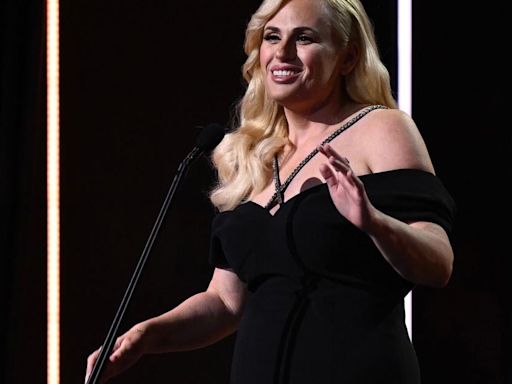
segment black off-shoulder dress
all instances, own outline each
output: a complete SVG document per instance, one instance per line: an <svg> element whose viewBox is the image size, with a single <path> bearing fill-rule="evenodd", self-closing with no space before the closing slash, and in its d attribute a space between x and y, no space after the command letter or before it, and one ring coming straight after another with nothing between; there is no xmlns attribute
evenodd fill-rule
<svg viewBox="0 0 512 384"><path fill-rule="evenodd" d="M315 383L372 384L414 384L420 382L419 365L404 322L404 297L414 286L401 277L382 256L370 238L340 215L330 197L326 184L320 184L304 191L283 203L274 215L257 203L247 202L230 211L218 213L212 222L210 261L217 268L232 268L247 285L249 296L237 335L232 365L231 384L311 384ZM439 178L427 172L413 169L400 169L360 176L371 202L377 209L404 222L427 221L437 223L450 233L455 211L455 203Z"/></svg>

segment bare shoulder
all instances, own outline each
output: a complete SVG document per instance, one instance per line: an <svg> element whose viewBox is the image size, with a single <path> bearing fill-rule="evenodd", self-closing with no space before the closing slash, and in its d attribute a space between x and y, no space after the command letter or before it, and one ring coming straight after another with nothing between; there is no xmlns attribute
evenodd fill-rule
<svg viewBox="0 0 512 384"><path fill-rule="evenodd" d="M373 173L396 169L409 168L422 170L434 173L433 166L425 143L414 120L406 113L397 109L382 109L371 112L367 116L363 133L364 137L365 148L363 149L368 166Z"/></svg>

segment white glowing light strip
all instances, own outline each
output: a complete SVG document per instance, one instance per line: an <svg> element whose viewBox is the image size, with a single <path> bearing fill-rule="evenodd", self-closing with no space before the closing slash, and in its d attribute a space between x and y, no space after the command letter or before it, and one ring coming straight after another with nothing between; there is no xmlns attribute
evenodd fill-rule
<svg viewBox="0 0 512 384"><path fill-rule="evenodd" d="M59 183L60 179L59 158L59 146L60 142L59 135L59 0L47 0L47 13L46 17L47 29L47 384L58 384L60 380L60 209L59 204L60 198Z"/></svg>
<svg viewBox="0 0 512 384"><path fill-rule="evenodd" d="M398 0L398 100L399 108L412 116L412 0ZM411 341L412 339L412 292L405 297L405 310L406 324Z"/></svg>

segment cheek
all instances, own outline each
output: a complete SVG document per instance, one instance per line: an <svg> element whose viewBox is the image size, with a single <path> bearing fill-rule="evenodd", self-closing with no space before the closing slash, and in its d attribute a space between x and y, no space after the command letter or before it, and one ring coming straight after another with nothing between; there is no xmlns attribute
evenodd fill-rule
<svg viewBox="0 0 512 384"><path fill-rule="evenodd" d="M259 55L259 60L260 66L263 71L266 71L266 67L268 63L269 57L269 55L268 50L264 49L265 48L260 48Z"/></svg>
<svg viewBox="0 0 512 384"><path fill-rule="evenodd" d="M322 79L326 80L332 78L332 76L337 74L339 71L336 59L335 57L320 57L311 58L308 64L309 68L314 77L318 79Z"/></svg>
<svg viewBox="0 0 512 384"><path fill-rule="evenodd" d="M316 45L307 45L302 49L298 50L298 55L303 63L317 67L318 66L322 66L327 69L335 65L338 60L338 56L335 50L330 47L324 47Z"/></svg>
<svg viewBox="0 0 512 384"><path fill-rule="evenodd" d="M317 73L323 72L325 64L322 58L322 54L320 50L316 49L312 49L304 49L298 52L298 57L305 69L306 69L310 72Z"/></svg>

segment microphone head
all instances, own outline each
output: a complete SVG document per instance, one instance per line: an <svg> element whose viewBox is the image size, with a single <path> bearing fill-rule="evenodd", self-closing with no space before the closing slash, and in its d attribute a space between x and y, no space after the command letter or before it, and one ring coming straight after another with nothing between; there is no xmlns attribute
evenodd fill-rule
<svg viewBox="0 0 512 384"><path fill-rule="evenodd" d="M213 150L222 140L225 134L225 128L221 125L216 123L212 123L202 128L202 129L197 139L196 147L197 147L202 151L207 152Z"/></svg>

